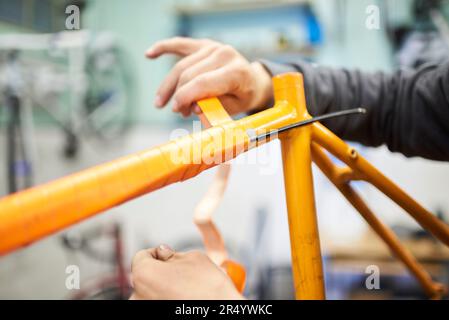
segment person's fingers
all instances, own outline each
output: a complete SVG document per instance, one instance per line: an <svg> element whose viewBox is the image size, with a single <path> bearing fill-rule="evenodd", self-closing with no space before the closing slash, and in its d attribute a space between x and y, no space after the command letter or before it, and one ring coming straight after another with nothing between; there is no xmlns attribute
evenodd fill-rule
<svg viewBox="0 0 449 320"><path fill-rule="evenodd" d="M203 112L202 111L199 105L195 103L193 106L193 107L192 111L196 114L199 115Z"/></svg>
<svg viewBox="0 0 449 320"><path fill-rule="evenodd" d="M215 48L214 46L208 46L184 58L177 62L170 72L163 81L159 87L155 101L155 106L159 107L165 106L173 94L176 88L180 75L187 69L191 66L205 58L212 53Z"/></svg>
<svg viewBox="0 0 449 320"><path fill-rule="evenodd" d="M135 267L135 266L141 263L142 261L147 260L155 260L157 259L157 255L156 248L151 248L149 249L141 250L134 255L131 265L131 272Z"/></svg>
<svg viewBox="0 0 449 320"><path fill-rule="evenodd" d="M170 259L170 258L174 256L175 252L172 248L167 245L163 244L161 244L156 250L157 255L157 259L162 261L166 261Z"/></svg>
<svg viewBox="0 0 449 320"><path fill-rule="evenodd" d="M241 103L237 97L233 95L223 95L225 96L220 96L219 99L221 103L230 116L231 115L241 112L240 111Z"/></svg>
<svg viewBox="0 0 449 320"><path fill-rule="evenodd" d="M210 71L217 69L221 67L226 64L227 60L215 51L216 52L211 52L208 56L194 64L192 64L183 70L179 77L179 79L177 82L177 88L181 87L188 82L194 79L201 74Z"/></svg>
<svg viewBox="0 0 449 320"><path fill-rule="evenodd" d="M186 118L190 117L192 113L191 108L185 108L181 111L180 111L183 117Z"/></svg>
<svg viewBox="0 0 449 320"><path fill-rule="evenodd" d="M199 49L201 45L201 40L194 39L190 38L178 37L172 37L174 38L165 39L157 42L152 45L145 53L146 57L153 59L158 57L161 55L169 53L183 56L188 55Z"/></svg>
<svg viewBox="0 0 449 320"><path fill-rule="evenodd" d="M191 81L187 83L178 89L174 96L173 111L182 113L183 115L191 112L195 102L202 99L231 93L238 84L236 81L237 73L233 73L231 66L227 65L227 66L201 74Z"/></svg>
<svg viewBox="0 0 449 320"><path fill-rule="evenodd" d="M145 260L155 260L166 261L172 257L175 253L175 252L170 246L163 244L159 246L160 247L141 250L136 253L132 261L131 272L133 268Z"/></svg>

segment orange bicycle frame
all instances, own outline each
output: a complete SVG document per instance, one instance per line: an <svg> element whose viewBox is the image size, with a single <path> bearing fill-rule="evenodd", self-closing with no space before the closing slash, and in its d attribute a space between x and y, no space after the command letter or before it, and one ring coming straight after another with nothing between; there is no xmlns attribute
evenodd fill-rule
<svg viewBox="0 0 449 320"><path fill-rule="evenodd" d="M216 97L199 102L207 116L224 119L209 129L177 139L161 146L127 156L33 188L0 199L0 254L6 254L124 202L174 183L189 179L258 145L251 142L248 132L266 132L310 118L306 105L302 76L296 72L273 77L274 99L275 103L273 107L253 115L234 121L230 119ZM311 164L313 160L329 179L333 183L416 278L430 298L440 298L446 291L444 286L433 281L430 276L403 245L389 228L381 222L351 186L351 180L363 180L370 183L394 201L406 211L424 228L445 244L449 246L449 228L376 169L352 148L319 123L293 129L280 135L283 159L285 188L291 245L293 277L297 299L325 299L321 253L313 187ZM344 163L346 167L337 167L330 159L325 150L332 154ZM173 161L173 155L186 155L186 161Z"/></svg>

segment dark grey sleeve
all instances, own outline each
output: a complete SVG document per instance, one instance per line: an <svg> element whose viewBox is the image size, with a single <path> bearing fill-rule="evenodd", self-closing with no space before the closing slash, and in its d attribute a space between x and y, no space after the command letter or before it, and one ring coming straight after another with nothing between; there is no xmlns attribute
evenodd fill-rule
<svg viewBox="0 0 449 320"><path fill-rule="evenodd" d="M373 73L366 73L355 70L335 69L315 66L306 62L298 62L287 64L280 64L262 60L261 63L274 75L286 72L299 71L304 75L306 99L309 111L312 115L316 115L344 109L363 107L367 109L367 115L353 116L330 120L323 123L342 138L348 140L356 141L368 146L378 146L385 143L391 151L400 152L408 157L417 156L435 160L449 161L449 63L438 65L427 65L415 71L399 71L389 74L381 72Z"/></svg>

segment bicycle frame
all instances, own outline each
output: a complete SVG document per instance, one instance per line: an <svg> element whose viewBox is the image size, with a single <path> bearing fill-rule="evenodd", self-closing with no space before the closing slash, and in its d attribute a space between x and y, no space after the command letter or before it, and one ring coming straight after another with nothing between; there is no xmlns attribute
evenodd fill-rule
<svg viewBox="0 0 449 320"><path fill-rule="evenodd" d="M4 198L0 200L0 254L5 254L107 209L170 184L192 178L201 172L236 156L259 145L251 142L248 132L260 132L278 129L284 126L310 118L307 110L302 76L297 73L287 73L273 78L274 98L274 107L236 121L231 120L216 97L198 102L206 116L210 119L221 119L218 124L201 132L186 136L158 147L109 162L78 173ZM401 243L391 230L379 220L350 185L351 180L363 180L370 183L402 207L423 227L449 247L449 227L429 212L370 164L352 148L318 122L282 133L281 137L285 187L291 243L292 265L296 299L324 299L325 295L320 244L315 205L311 164L313 160L329 179L361 214L368 223L416 278L431 298L440 298L446 291L444 286L433 281L430 276ZM328 151L348 166L342 168L334 165L324 150ZM188 161L173 161L172 155L187 151ZM223 142L217 146L213 141Z"/></svg>

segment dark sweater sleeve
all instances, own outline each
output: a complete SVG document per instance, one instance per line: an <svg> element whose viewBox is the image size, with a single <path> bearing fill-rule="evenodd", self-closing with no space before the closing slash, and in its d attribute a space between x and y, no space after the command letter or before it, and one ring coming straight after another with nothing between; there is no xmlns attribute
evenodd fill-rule
<svg viewBox="0 0 449 320"><path fill-rule="evenodd" d="M438 65L428 65L413 71L399 71L389 74L381 72L373 73L365 73L357 70L335 69L315 66L306 62L300 62L281 64L263 60L260 62L274 75L286 72L299 71L304 75L306 99L309 111L312 115L316 115L351 108L363 107L367 109L367 115L353 116L329 120L322 123L344 139L356 141L368 146L378 146L385 143L391 151L401 153L408 157L417 156L435 160L449 161L449 63Z"/></svg>

